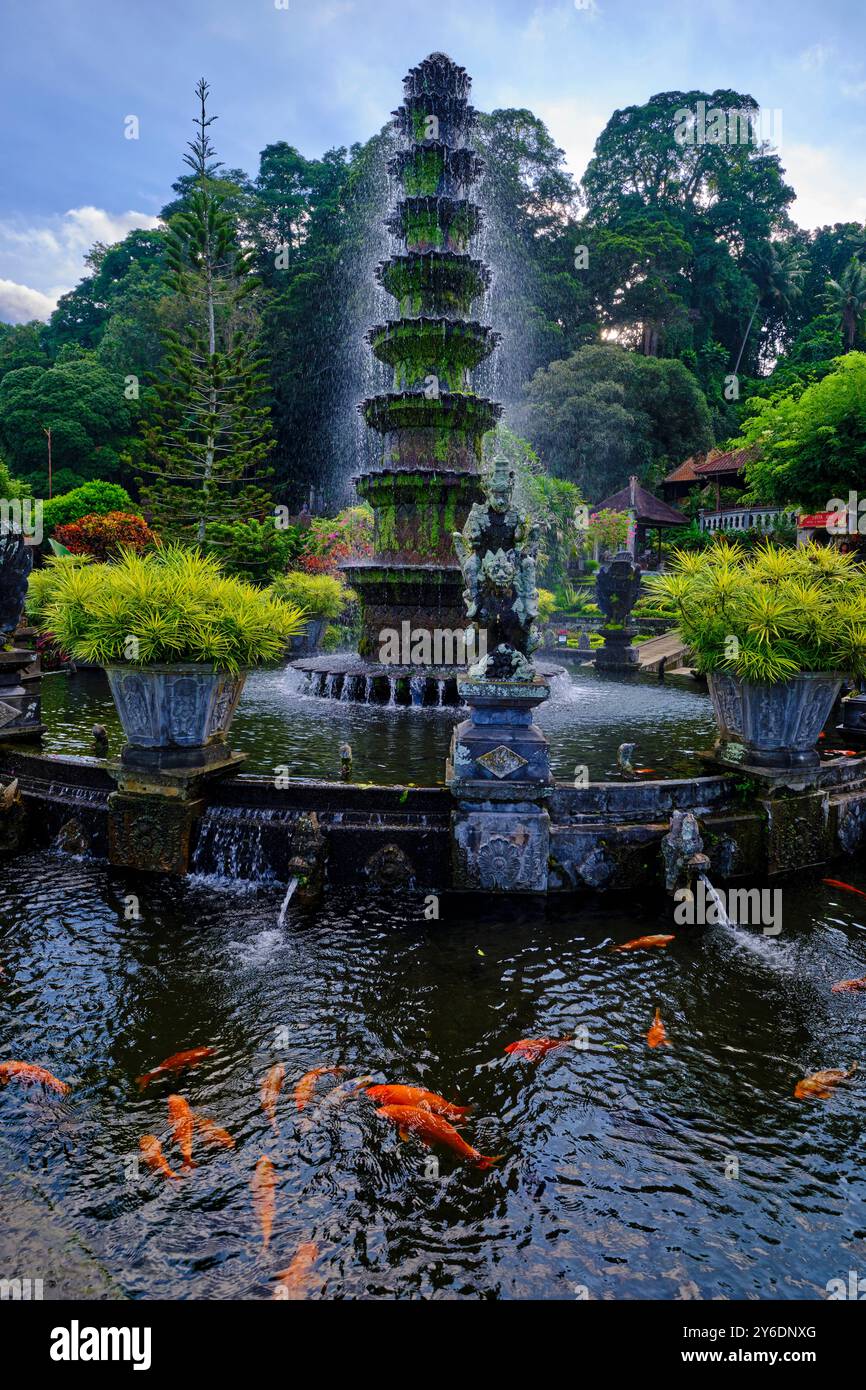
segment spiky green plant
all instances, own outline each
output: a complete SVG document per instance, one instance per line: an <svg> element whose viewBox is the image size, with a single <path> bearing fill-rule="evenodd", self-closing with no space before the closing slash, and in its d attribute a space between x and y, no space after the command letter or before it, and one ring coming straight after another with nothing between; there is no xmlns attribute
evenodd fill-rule
<svg viewBox="0 0 866 1390"><path fill-rule="evenodd" d="M673 607L680 632L690 648L696 668L704 672L726 671L745 681L778 684L801 672L838 671L860 677L866 674L866 568L850 554L814 544L790 550L765 542L755 553L721 540L703 552L675 552L673 567L664 574L649 576L646 582L653 597Z"/></svg>
<svg viewBox="0 0 866 1390"><path fill-rule="evenodd" d="M88 555L61 554L46 557L42 568L32 570L29 577L25 608L28 619L37 627L43 627L45 610L51 598L59 575L71 569L81 568L92 563L92 557Z"/></svg>
<svg viewBox="0 0 866 1390"><path fill-rule="evenodd" d="M287 640L304 628L304 611L223 572L217 560L197 549L170 546L142 555L126 552L116 563L57 567L40 623L54 635L61 648L81 662L104 665L126 662L136 665L188 662L204 663L230 673L279 660L284 655Z"/></svg>

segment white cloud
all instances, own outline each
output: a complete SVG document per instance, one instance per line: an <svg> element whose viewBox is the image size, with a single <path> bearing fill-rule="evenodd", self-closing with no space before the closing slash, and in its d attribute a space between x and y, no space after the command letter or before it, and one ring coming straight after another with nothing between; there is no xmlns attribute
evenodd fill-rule
<svg viewBox="0 0 866 1390"><path fill-rule="evenodd" d="M0 279L0 321L14 324L27 323L34 319L47 321L56 304L56 297L6 279Z"/></svg>
<svg viewBox="0 0 866 1390"><path fill-rule="evenodd" d="M787 180L798 192L790 214L800 226L809 229L838 222L866 221L866 163L852 154L845 156L827 147L785 143L783 162Z"/></svg>
<svg viewBox="0 0 866 1390"><path fill-rule="evenodd" d="M535 101L533 108L544 121L557 145L564 149L567 166L576 179L582 178L593 152L595 143L607 123L609 114L587 110L583 100L570 98L559 101Z"/></svg>
<svg viewBox="0 0 866 1390"><path fill-rule="evenodd" d="M133 210L116 214L93 206L82 206L31 225L0 221L0 319L10 322L22 322L34 317L47 320L59 297L80 281L85 269L84 256L95 242L111 244L121 240L133 229L151 229L159 225L156 217Z"/></svg>
<svg viewBox="0 0 866 1390"><path fill-rule="evenodd" d="M802 52L799 56L799 66L805 71L812 72L824 68L834 52L831 47L819 42Z"/></svg>

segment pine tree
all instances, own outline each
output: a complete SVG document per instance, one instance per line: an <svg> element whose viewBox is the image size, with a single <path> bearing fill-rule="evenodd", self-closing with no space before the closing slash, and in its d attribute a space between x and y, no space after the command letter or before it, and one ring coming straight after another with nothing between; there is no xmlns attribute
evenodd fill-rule
<svg viewBox="0 0 866 1390"><path fill-rule="evenodd" d="M142 428L153 480L141 493L157 529L168 539L208 540L208 527L254 516L273 509L269 495L252 481L269 475L265 467L272 445L270 414L265 399L267 368L258 339L254 296L260 282L251 274L250 256L239 244L236 225L216 187L219 165L208 129L218 117L207 115L208 85L202 78L195 89L201 107L195 121L196 133L183 159L193 172L193 185L185 207L171 219L167 250L167 286L184 308L185 327L164 333L164 361L154 385L156 401Z"/></svg>

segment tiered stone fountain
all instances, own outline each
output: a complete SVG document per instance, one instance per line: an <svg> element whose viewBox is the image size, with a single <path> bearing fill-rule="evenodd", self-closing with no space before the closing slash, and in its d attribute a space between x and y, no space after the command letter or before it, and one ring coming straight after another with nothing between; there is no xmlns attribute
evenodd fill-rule
<svg viewBox="0 0 866 1390"><path fill-rule="evenodd" d="M424 650L423 634L464 631L467 622L462 601L463 581L452 538L463 527L471 505L482 497L479 479L483 438L500 417L502 407L472 391L472 372L492 353L500 336L471 317L472 306L489 285L489 269L468 252L481 224L481 210L467 196L484 169L470 142L476 114L469 102L470 78L444 54L434 54L411 71L404 81L405 99L393 119L404 144L388 167L403 191L386 224L401 248L376 271L380 283L396 301L399 316L371 329L367 339L376 357L394 370L393 390L366 400L361 407L366 423L383 438L377 465L356 480L359 495L370 503L375 515L374 557L346 566L346 575L362 602L362 634L357 658L334 657L296 663L309 676L312 693L337 699L397 704L457 704L461 661L445 655L441 665L424 663L410 653ZM400 634L403 660L382 662L382 645L384 632Z"/></svg>

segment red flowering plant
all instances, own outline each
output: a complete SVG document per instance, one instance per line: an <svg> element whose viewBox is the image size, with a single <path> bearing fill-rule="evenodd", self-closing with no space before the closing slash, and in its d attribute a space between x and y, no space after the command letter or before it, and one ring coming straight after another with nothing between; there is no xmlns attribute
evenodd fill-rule
<svg viewBox="0 0 866 1390"><path fill-rule="evenodd" d="M372 511L368 506L348 508L334 518L315 518L303 537L303 552L294 567L312 574L337 573L342 562L351 559L367 558L373 554L373 520Z"/></svg>
<svg viewBox="0 0 866 1390"><path fill-rule="evenodd" d="M116 511L105 515L89 514L72 523L55 527L53 539L74 555L89 555L101 562L118 557L123 550L130 550L140 553L158 542L158 538L142 517L133 514Z"/></svg>

